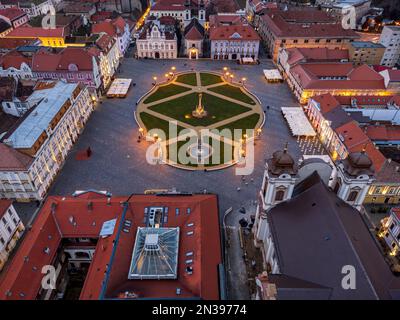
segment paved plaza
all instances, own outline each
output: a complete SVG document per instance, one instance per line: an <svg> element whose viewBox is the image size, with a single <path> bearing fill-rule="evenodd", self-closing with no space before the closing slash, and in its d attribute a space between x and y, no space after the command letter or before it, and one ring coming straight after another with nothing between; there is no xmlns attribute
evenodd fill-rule
<svg viewBox="0 0 400 320"><path fill-rule="evenodd" d="M299 107L286 83L268 84L264 78L262 70L274 67L270 60L262 60L260 65L250 66L238 65L234 62L203 60L199 61L185 60L160 61L150 60L137 60L127 57L123 62L120 73L116 77L132 78L136 85L132 87L125 99L104 99L93 113L84 131L70 153L63 168L49 192L50 195L67 195L77 190L93 189L110 191L113 195L128 195L132 193L142 193L147 189L169 189L174 187L178 190L196 193L205 191L218 194L221 218L229 207L233 209L226 219L227 226L238 227L238 220L244 216L238 211L242 207L248 208L247 212L254 214L254 203L261 185L266 160L275 151L282 148L289 141L289 150L294 157L300 157L301 151L297 139L293 138L281 113L280 107ZM134 117L137 101L152 88L153 76L161 78L174 66L177 72L206 70L220 72L226 65L237 79L247 77L246 88L260 99L266 119L260 138L255 141L255 167L252 174L243 178L235 174L235 166L225 169L211 172L182 170L166 165L151 165L147 163L145 154L149 143L144 141L138 142L139 129ZM233 299L249 298L246 291L247 277L242 259L242 254L237 239L233 238L229 253L231 269L228 279L233 286L229 286L229 297ZM93 153L89 159L84 161L76 160L77 152L90 146ZM316 147L312 150L322 150Z"/></svg>

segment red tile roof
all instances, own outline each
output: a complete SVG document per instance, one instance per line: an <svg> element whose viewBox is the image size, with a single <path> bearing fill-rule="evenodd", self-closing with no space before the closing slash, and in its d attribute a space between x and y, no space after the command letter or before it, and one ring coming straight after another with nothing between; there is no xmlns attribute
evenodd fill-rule
<svg viewBox="0 0 400 320"><path fill-rule="evenodd" d="M339 62L343 60L349 60L348 50L337 49L319 48L287 48L286 50L288 53L289 58L288 59L288 64L293 65L299 62Z"/></svg>
<svg viewBox="0 0 400 320"><path fill-rule="evenodd" d="M28 169L32 163L34 159L33 158L14 149L0 142L0 170L13 171L24 171Z"/></svg>
<svg viewBox="0 0 400 320"><path fill-rule="evenodd" d="M46 50L41 50L33 55L32 64L32 70L36 72L68 71L70 66L75 65L78 69L78 71L89 71L93 70L93 65L92 56L87 49L83 48L74 48L70 47L65 49L58 53L52 53Z"/></svg>
<svg viewBox="0 0 400 320"><path fill-rule="evenodd" d="M65 36L64 33L64 28L46 29L39 27L38 27L23 26L13 30L5 36L7 37L5 38L22 38L31 39L43 37L49 37L62 38Z"/></svg>
<svg viewBox="0 0 400 320"><path fill-rule="evenodd" d="M100 11L90 17L91 21L96 23L99 22L103 21L107 19L111 19L113 14L113 12L105 11Z"/></svg>
<svg viewBox="0 0 400 320"><path fill-rule="evenodd" d="M355 89L386 90L383 77L365 64L357 67L353 67L352 63L302 63L293 67L290 71L300 84L303 89L346 89L350 90ZM323 77L340 77L341 79L332 80L328 79L320 79Z"/></svg>
<svg viewBox="0 0 400 320"><path fill-rule="evenodd" d="M200 32L196 27L193 27L186 33L185 38L185 39L190 40L201 40L203 39L203 35Z"/></svg>
<svg viewBox="0 0 400 320"><path fill-rule="evenodd" d="M4 199L0 199L0 220L2 217L7 211L12 204L13 201L11 200Z"/></svg>
<svg viewBox="0 0 400 320"><path fill-rule="evenodd" d="M313 100L319 103L321 113L324 114L329 112L341 105L337 99L330 94L328 93L326 94L320 95L312 97L312 101Z"/></svg>
<svg viewBox="0 0 400 320"><path fill-rule="evenodd" d="M344 30L341 24L337 22L324 11L303 8L302 10L297 10L279 11L275 10L262 16L262 18L272 33L281 38L294 38L298 37L307 38L336 38L340 39L345 38L355 39L360 37L352 29Z"/></svg>
<svg viewBox="0 0 400 320"><path fill-rule="evenodd" d="M134 195L131 199L126 211L121 203L127 197L112 197L109 204L104 196L92 192L74 197L48 197L31 229L26 236L11 262L3 272L0 278L0 299L33 299L37 296L42 278L41 267L52 263L63 238L77 238L86 237L98 239L94 255L79 299L99 299L103 282L106 278L105 298L119 298L127 291L136 293L142 298L192 298L219 299L218 265L221 261L217 200L215 195L172 196ZM144 226L144 211L150 206L161 206L169 208L168 221L164 223L164 227L180 227L178 277L174 280L128 280L128 276L137 227ZM117 219L116 226L112 235L104 238L99 236L103 223L112 219ZM193 252L193 275L186 274L186 254L189 250ZM118 226L126 220L132 221L128 232L122 231ZM176 292L177 287L181 288L181 295L177 297ZM187 230L194 231L193 235L187 235ZM176 214L176 208L180 208L180 213ZM90 200L92 209L87 206ZM192 209L190 213L186 212L188 208ZM109 272L106 276L107 265Z"/></svg>
<svg viewBox="0 0 400 320"><path fill-rule="evenodd" d="M391 141L400 140L400 126L392 125L370 125L365 127L365 132L370 139L372 140L387 141Z"/></svg>
<svg viewBox="0 0 400 320"><path fill-rule="evenodd" d="M231 25L229 26L221 26L215 27L210 30L210 37L209 35L210 40L218 40L241 41L252 40L256 41L260 40L260 38L256 31L252 27L248 25L244 25L240 26L238 25ZM236 38L231 36L237 33L240 37Z"/></svg>
<svg viewBox="0 0 400 320"><path fill-rule="evenodd" d="M373 106L385 106L395 97L391 96L381 96L369 95L367 96L335 96L336 100L337 100L344 106L350 106L352 101L355 101L359 107L375 105Z"/></svg>
<svg viewBox="0 0 400 320"><path fill-rule="evenodd" d="M121 17L119 17L113 20L108 19L101 22L97 23L92 26L92 34L96 34L104 32L108 34L110 36L115 37L119 36L124 33L124 29L126 24L125 20Z"/></svg>
<svg viewBox="0 0 400 320"><path fill-rule="evenodd" d="M3 49L15 49L21 46L29 45L33 42L36 41L31 39L11 38L0 38L0 48Z"/></svg>
<svg viewBox="0 0 400 320"><path fill-rule="evenodd" d="M11 67L18 69L20 69L22 64L24 63L29 66L31 67L32 63L32 58L30 57L25 56L22 54L16 51L12 51L0 57L0 65L4 68L2 69L7 69Z"/></svg>
<svg viewBox="0 0 400 320"><path fill-rule="evenodd" d="M185 0L159 0L151 7L151 11L181 11L185 10Z"/></svg>
<svg viewBox="0 0 400 320"><path fill-rule="evenodd" d="M386 160L383 154L377 149L373 143L360 127L356 121L352 121L347 123L342 126L335 129L336 133L343 138L343 142L346 148L349 153L362 151L364 149L372 161L376 172L379 172Z"/></svg>
<svg viewBox="0 0 400 320"><path fill-rule="evenodd" d="M6 17L12 21L14 21L13 20L26 15L27 14L23 11L19 9L15 8L8 8L4 9L0 9L0 15Z"/></svg>

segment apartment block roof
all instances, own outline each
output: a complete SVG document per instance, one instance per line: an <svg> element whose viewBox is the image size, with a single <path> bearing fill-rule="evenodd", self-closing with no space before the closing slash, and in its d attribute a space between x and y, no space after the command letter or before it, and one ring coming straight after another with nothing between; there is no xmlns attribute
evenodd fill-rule
<svg viewBox="0 0 400 320"><path fill-rule="evenodd" d="M5 9L0 9L0 16L3 16L7 18L11 21L13 21L13 20L21 17L26 15L27 14L23 11L17 8L7 8Z"/></svg>
<svg viewBox="0 0 400 320"><path fill-rule="evenodd" d="M92 55L84 48L76 48L68 47L57 53L53 53L45 49L39 51L33 55L32 64L32 71L37 72L44 72L67 71L93 71L93 62Z"/></svg>
<svg viewBox="0 0 400 320"><path fill-rule="evenodd" d="M152 8L151 6L151 11L181 11L185 10L185 0L160 0L153 4Z"/></svg>
<svg viewBox="0 0 400 320"><path fill-rule="evenodd" d="M343 29L342 25L324 11L303 8L302 10L290 10L284 11L276 10L269 12L262 16L263 20L274 35L280 38L326 38L349 39L356 39L360 37L353 30L347 29Z"/></svg>
<svg viewBox="0 0 400 320"><path fill-rule="evenodd" d="M335 129L336 133L340 136L346 148L349 153L358 152L365 150L367 154L374 164L375 172L379 172L382 168L383 164L385 163L386 159L382 153L376 148L374 144L360 127L356 121L351 121Z"/></svg>
<svg viewBox="0 0 400 320"><path fill-rule="evenodd" d="M367 90L385 90L386 88L383 77L378 73L366 65L354 67L352 63L303 63L295 66L290 71L297 80L303 89L335 89L350 90L354 89Z"/></svg>
<svg viewBox="0 0 400 320"><path fill-rule="evenodd" d="M286 50L288 54L288 64L291 66L297 63L304 62L340 62L344 60L349 60L349 55L348 50L337 49L319 48L288 48L284 50Z"/></svg>
<svg viewBox="0 0 400 320"><path fill-rule="evenodd" d="M43 99L35 108L11 134L4 142L16 149L30 149L38 139L46 130L51 122L67 101L71 98L73 91L77 88L78 84L74 84L66 83L62 81L57 81L52 88L37 90L29 97L34 100Z"/></svg>
<svg viewBox="0 0 400 320"><path fill-rule="evenodd" d="M107 19L103 21L97 23L92 26L92 32L93 34L105 32L106 33L110 36L115 37L122 35L124 33L124 29L126 24L125 20L121 17L112 20L111 19Z"/></svg>
<svg viewBox="0 0 400 320"><path fill-rule="evenodd" d="M400 126L396 125L369 125L365 127L365 132L366 134L371 140L376 141L400 141Z"/></svg>
<svg viewBox="0 0 400 320"><path fill-rule="evenodd" d="M64 28L60 27L53 29L46 29L39 27L22 26L13 30L4 37L9 38L25 38L29 39L42 38L64 38L65 34L64 33Z"/></svg>
<svg viewBox="0 0 400 320"><path fill-rule="evenodd" d="M39 292L42 276L40 272L42 267L53 263L57 250L64 238L91 238L98 239L93 258L79 299L89 300L108 299L151 298L168 298L172 299L187 298L219 299L218 265L222 262L219 235L217 199L215 195L133 195L127 205L122 204L128 197L113 197L109 194L91 191L92 192L77 193L72 197L52 196L48 197L38 216L12 260L0 277L0 299L34 299ZM170 228L179 228L179 255L176 279L160 280L154 279L148 280L128 279L136 235L138 227L148 227L148 217L145 213L152 207L165 208L161 227ZM114 230L107 237L99 236L104 223L116 218ZM190 273L186 270L190 266Z"/></svg>
<svg viewBox="0 0 400 320"><path fill-rule="evenodd" d="M0 48L3 49L8 49L10 50L15 49L21 46L24 46L29 45L39 40L36 39L36 41L32 39L10 38L6 38L2 37L4 38L0 38Z"/></svg>

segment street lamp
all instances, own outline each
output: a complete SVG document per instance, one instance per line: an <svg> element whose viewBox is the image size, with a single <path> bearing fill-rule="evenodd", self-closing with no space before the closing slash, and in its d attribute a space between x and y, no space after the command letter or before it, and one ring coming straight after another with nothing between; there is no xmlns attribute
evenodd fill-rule
<svg viewBox="0 0 400 320"><path fill-rule="evenodd" d="M245 81L248 80L244 77L241 79L242 81L243 86L245 86Z"/></svg>
<svg viewBox="0 0 400 320"><path fill-rule="evenodd" d="M228 69L228 67L224 66L226 67L223 67L224 72L226 72Z"/></svg>
<svg viewBox="0 0 400 320"><path fill-rule="evenodd" d="M233 81L234 75L232 74L230 74L231 84Z"/></svg>
<svg viewBox="0 0 400 320"><path fill-rule="evenodd" d="M155 86L157 82L157 77L155 76L153 77L154 83Z"/></svg>

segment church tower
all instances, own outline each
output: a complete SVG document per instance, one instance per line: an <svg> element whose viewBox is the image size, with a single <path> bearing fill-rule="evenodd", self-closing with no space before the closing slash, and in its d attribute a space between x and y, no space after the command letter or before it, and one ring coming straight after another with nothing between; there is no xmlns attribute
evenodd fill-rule
<svg viewBox="0 0 400 320"><path fill-rule="evenodd" d="M184 25L186 26L190 21L192 17L191 16L191 2L190 0L186 0L185 2L184 21Z"/></svg>
<svg viewBox="0 0 400 320"><path fill-rule="evenodd" d="M374 176L375 172L373 167L373 163L364 150L363 151L349 154L347 158L343 160L339 160L337 164L337 180L334 189L338 196L340 198L357 209L359 211L366 196L370 186L374 180Z"/></svg>
<svg viewBox="0 0 400 320"><path fill-rule="evenodd" d="M267 231L267 224L266 217L269 210L276 205L291 198L295 185L299 178L298 173L298 167L292 157L288 152L287 146L281 151L277 151L273 154L272 158L267 161L261 190L259 196L259 202L257 207L254 228L255 239L264 239L264 235Z"/></svg>

